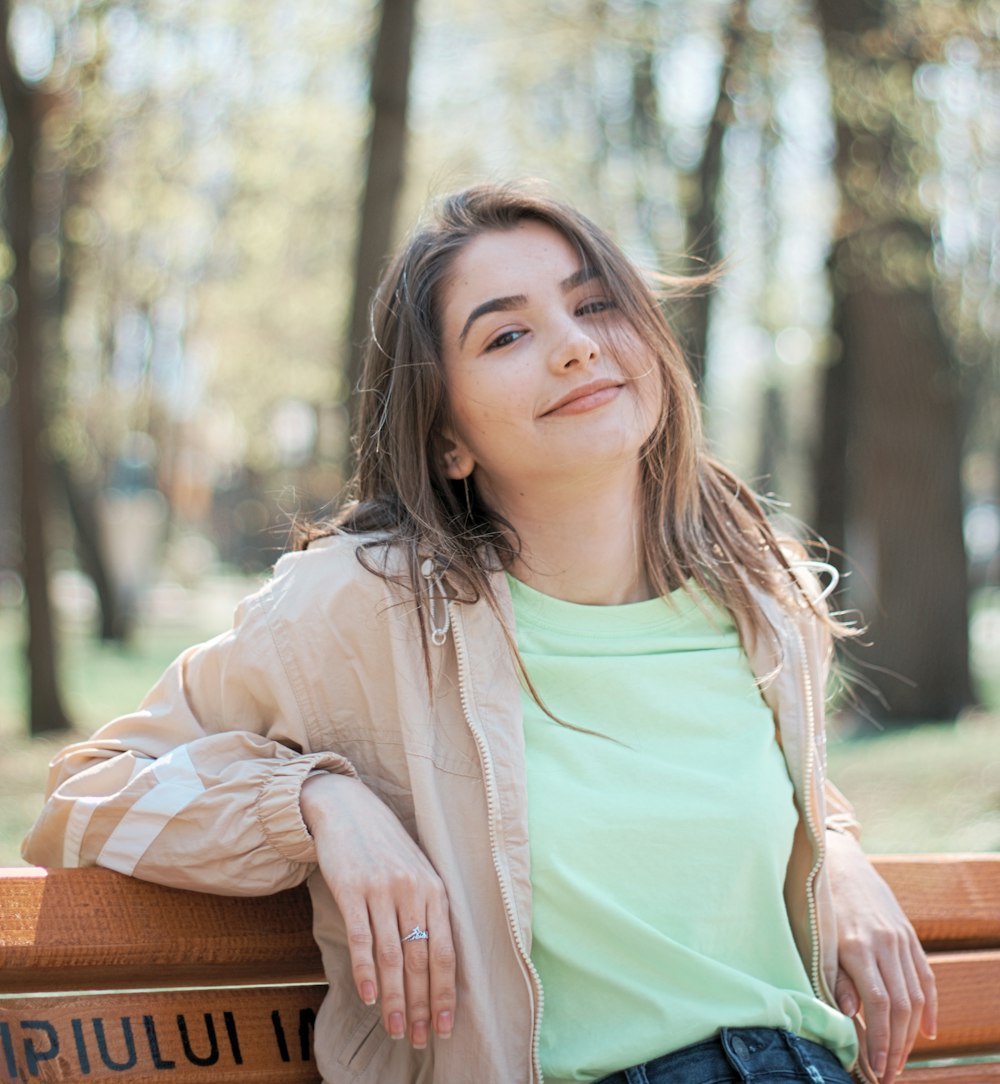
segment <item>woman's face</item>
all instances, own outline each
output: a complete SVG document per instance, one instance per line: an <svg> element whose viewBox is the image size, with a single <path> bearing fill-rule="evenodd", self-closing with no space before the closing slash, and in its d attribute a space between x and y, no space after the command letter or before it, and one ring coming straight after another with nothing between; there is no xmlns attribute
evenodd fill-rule
<svg viewBox="0 0 1000 1084"><path fill-rule="evenodd" d="M499 512L533 488L589 479L602 470L636 470L642 446L655 428L661 403L661 383L655 359L613 304L602 280L582 264L576 250L562 234L541 223L528 220L511 229L486 232L469 243L456 258L442 296L442 354L453 427L446 436L445 470L450 478L464 478L473 473L482 496Z"/></svg>

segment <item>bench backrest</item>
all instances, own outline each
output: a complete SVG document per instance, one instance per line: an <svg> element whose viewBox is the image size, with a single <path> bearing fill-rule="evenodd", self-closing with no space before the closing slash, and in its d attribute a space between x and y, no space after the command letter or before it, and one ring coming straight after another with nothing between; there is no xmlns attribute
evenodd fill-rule
<svg viewBox="0 0 1000 1084"><path fill-rule="evenodd" d="M234 898L198 894L147 884L101 869L45 871L20 868L0 870L0 1080L162 1080L166 1070L172 1084L253 1080L254 1084L315 1084L319 1079L311 1058L311 1033L325 987L318 952L311 936L311 909L305 888L260 898ZM931 954L941 1000L938 1041L920 1040L904 1079L913 1084L973 1084L1000 1079L1000 855L887 856L876 860ZM972 1057L997 1060L940 1066L920 1062Z"/></svg>

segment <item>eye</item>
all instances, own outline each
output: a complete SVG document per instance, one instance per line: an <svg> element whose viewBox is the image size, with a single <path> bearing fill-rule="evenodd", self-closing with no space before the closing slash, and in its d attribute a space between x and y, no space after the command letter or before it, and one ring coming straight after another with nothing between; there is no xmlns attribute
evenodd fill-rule
<svg viewBox="0 0 1000 1084"><path fill-rule="evenodd" d="M604 297L599 297L588 300L577 307L576 314L580 316L596 315L618 308L614 300Z"/></svg>
<svg viewBox="0 0 1000 1084"><path fill-rule="evenodd" d="M503 348L518 340L525 333L520 330L509 330L503 332L490 341L485 348L487 352Z"/></svg>

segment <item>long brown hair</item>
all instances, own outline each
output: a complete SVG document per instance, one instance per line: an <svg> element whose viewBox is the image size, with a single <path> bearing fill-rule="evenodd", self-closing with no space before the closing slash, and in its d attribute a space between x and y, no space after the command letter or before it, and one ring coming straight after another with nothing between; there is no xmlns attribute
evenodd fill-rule
<svg viewBox="0 0 1000 1084"><path fill-rule="evenodd" d="M448 424L448 403L442 362L441 319L443 296L455 258L470 241L488 231L508 230L527 220L542 223L561 233L577 250L583 266L595 270L618 309L648 349L660 371L663 401L658 425L644 447L641 460L642 542L652 586L662 597L678 586L698 585L755 637L774 633L753 597L751 584L793 610L810 606L836 637L852 633L809 597L751 489L706 452L697 393L679 344L662 311L658 294L610 237L578 211L523 186L483 184L444 198L407 240L383 276L371 306L371 325L360 386L354 441L356 460L346 503L334 520L311 533L373 533L403 549L418 610L425 615L430 602L419 566L429 553L465 598L485 600L498 609L490 578L498 569L511 567L519 543L512 527L484 504L473 485L446 477L440 435ZM372 571L388 575L372 549L361 548L358 555ZM420 621L426 654L426 621Z"/></svg>

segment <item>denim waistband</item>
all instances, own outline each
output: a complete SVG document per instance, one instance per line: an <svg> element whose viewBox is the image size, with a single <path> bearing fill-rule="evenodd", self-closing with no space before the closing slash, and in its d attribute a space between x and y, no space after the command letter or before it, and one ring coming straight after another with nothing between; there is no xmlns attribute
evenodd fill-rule
<svg viewBox="0 0 1000 1084"><path fill-rule="evenodd" d="M647 1062L608 1075L595 1084L764 1084L770 1080L800 1081L804 1084L851 1084L851 1078L835 1055L827 1048L783 1030L755 1027L751 1028L722 1028L716 1036Z"/></svg>

